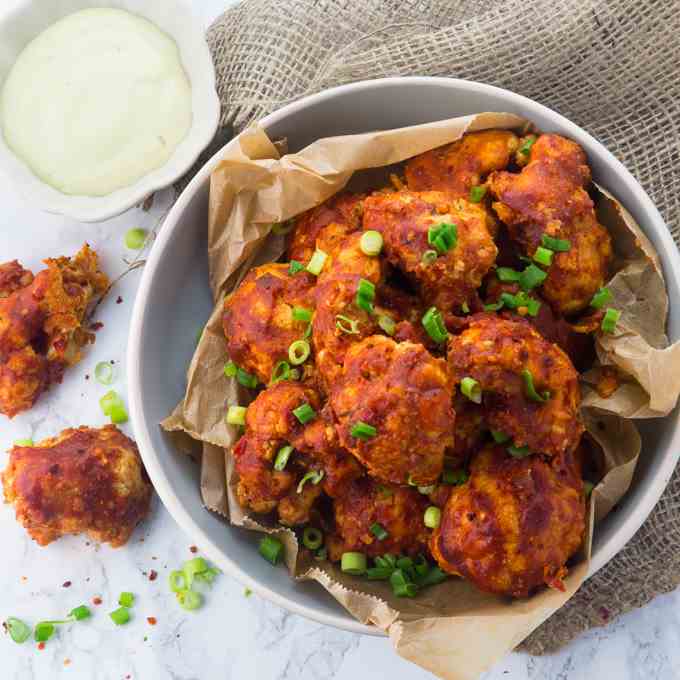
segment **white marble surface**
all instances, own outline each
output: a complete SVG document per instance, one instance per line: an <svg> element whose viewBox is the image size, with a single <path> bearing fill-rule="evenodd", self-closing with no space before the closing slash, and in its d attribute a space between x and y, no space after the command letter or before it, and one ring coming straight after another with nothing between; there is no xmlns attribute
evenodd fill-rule
<svg viewBox="0 0 680 680"><path fill-rule="evenodd" d="M245 597L243 585L222 575L209 595L207 606L197 614L182 611L167 588L167 573L190 557L191 538L182 533L158 501L151 516L123 550L94 546L81 537L63 539L45 549L35 545L15 522L11 508L0 505L1 564L0 569L0 621L11 615L30 621L57 617L98 595L103 601L90 621L63 627L41 652L32 641L18 647L8 636L0 635L1 680L49 680L68 677L73 680L307 680L349 680L390 677L402 680L424 680L433 676L397 657L386 640L359 636L328 628L295 616L255 596ZM551 680L609 677L619 680L650 679L669 680L680 677L680 593L664 596L604 628L588 633L555 656L538 658L512 653L485 676L485 680L536 678ZM0 426L0 467L6 463L5 450L18 438L42 439L66 427L84 424L96 426L105 422L97 403L104 389L86 378L98 361L114 359L118 368L115 389L125 394L124 359L128 322L140 272L133 272L120 283L97 316L105 325L84 361L30 412ZM170 195L158 196L151 213L135 210L101 225L84 225L39 213L15 194L5 179L0 182L0 261L17 258L27 266L36 268L43 257L72 253L87 239L102 255L105 269L112 275L124 269L123 233L132 226L154 227ZM137 597L133 621L125 627L114 627L108 616L122 590L132 590ZM195 0L195 8L207 24L225 6L225 0ZM16 0L5 0L0 9L0 19ZM158 580L150 581L147 575L152 568L158 572ZM149 615L158 619L155 627L146 622Z"/></svg>

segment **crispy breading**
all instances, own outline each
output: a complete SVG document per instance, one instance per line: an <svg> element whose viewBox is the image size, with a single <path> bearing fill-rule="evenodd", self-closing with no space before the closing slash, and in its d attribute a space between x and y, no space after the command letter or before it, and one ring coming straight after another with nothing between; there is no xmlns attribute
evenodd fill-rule
<svg viewBox="0 0 680 680"><path fill-rule="evenodd" d="M14 446L9 452L9 464L2 474L2 482L6 501L13 504L17 519L39 545L46 545L64 535L85 533L93 540L119 547L127 542L137 524L145 518L149 511L152 487L145 471L135 443L114 426L110 425L98 429L86 427L65 430L54 438L49 438L31 446Z"/></svg>

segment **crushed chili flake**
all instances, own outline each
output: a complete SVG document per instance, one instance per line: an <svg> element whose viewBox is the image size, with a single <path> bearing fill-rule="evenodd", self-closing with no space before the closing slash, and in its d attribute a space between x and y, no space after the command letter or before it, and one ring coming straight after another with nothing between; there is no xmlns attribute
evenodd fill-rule
<svg viewBox="0 0 680 680"><path fill-rule="evenodd" d="M158 575L156 571L152 569L149 573L148 577L150 581L155 581Z"/></svg>
<svg viewBox="0 0 680 680"><path fill-rule="evenodd" d="M90 329L95 332L99 331L99 330L105 326L102 322L96 322L92 324Z"/></svg>
<svg viewBox="0 0 680 680"><path fill-rule="evenodd" d="M156 625L157 621L158 620L154 617L147 617L147 620L150 625Z"/></svg>
<svg viewBox="0 0 680 680"><path fill-rule="evenodd" d="M116 300L116 304L121 304L123 302L123 298L120 296L118 296Z"/></svg>
<svg viewBox="0 0 680 680"><path fill-rule="evenodd" d="M43 650L45 648L45 644L44 642L40 642L37 646L37 647L39 650Z"/></svg>
<svg viewBox="0 0 680 680"><path fill-rule="evenodd" d="M189 549L191 553L196 553L198 550L197 546L192 545Z"/></svg>
<svg viewBox="0 0 680 680"><path fill-rule="evenodd" d="M98 605L102 604L102 600L101 598L97 596L92 599L93 604L98 606Z"/></svg>
<svg viewBox="0 0 680 680"><path fill-rule="evenodd" d="M72 583L69 579L62 584L62 587L67 588L69 588L72 584Z"/></svg>

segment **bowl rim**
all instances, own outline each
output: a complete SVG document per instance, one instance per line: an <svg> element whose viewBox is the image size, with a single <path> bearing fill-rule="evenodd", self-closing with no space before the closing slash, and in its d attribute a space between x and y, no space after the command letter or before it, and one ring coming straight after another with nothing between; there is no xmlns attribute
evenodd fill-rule
<svg viewBox="0 0 680 680"><path fill-rule="evenodd" d="M376 627L353 620L342 610L346 616L325 614L281 595L267 586L251 578L249 574L220 550L192 519L172 490L151 443L149 425L141 417L142 388L138 369L141 350L141 337L145 300L171 234L177 228L184 210L196 191L206 180L229 148L238 141L236 136L209 159L186 187L168 214L143 271L133 310L128 340L127 368L132 426L145 465L158 494L171 515L184 531L202 545L208 556L230 575L261 596L290 611L318 622L355 633L385 635ZM522 106L530 119L532 112L539 112L558 121L568 135L597 147L607 164L622 181L625 192L636 194L650 218L650 224L644 227L656 233L671 262L671 271L664 271L664 275L680 279L680 255L662 217L645 191L620 161L590 134L557 112L522 95L488 84L454 78L422 76L407 76L359 81L328 89L288 104L261 119L260 123L265 129L311 104L339 96L346 92L405 84L414 85L436 84L494 95ZM643 491L634 512L593 555L587 578L593 575L620 551L638 530L663 493L673 472L675 461L672 451L680 448L680 433L676 433L664 456L655 467L654 480Z"/></svg>
<svg viewBox="0 0 680 680"><path fill-rule="evenodd" d="M186 135L163 165L148 172L133 183L103 196L70 195L61 192L37 177L21 157L16 155L6 142L0 125L0 169L29 203L48 213L68 217L82 223L100 222L122 214L153 193L169 186L189 170L212 141L218 128L221 114L221 103L216 91L216 77L214 63L203 30L190 6L183 0L164 0L168 5L171 1L174 7L166 7L167 11L183 12L185 41L191 40L191 49L183 48L177 31L172 32L148 16L147 8L156 2L136 2L134 9L124 0L111 0L105 8L121 9L146 19L174 40L177 45L182 65L192 87L192 123ZM37 0L21 0L0 20L0 27L10 27L34 6L39 11ZM62 18L79 10L101 8L101 3L90 0L73 0L84 6L64 13ZM47 19L29 40L34 39L55 22ZM199 73L203 83L197 84L195 75ZM0 90L5 80L0 79Z"/></svg>

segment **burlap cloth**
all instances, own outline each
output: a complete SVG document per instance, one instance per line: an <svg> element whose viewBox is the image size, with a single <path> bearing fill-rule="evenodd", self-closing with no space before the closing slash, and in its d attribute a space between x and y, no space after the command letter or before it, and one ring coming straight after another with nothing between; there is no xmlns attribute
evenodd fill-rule
<svg viewBox="0 0 680 680"><path fill-rule="evenodd" d="M223 14L207 32L217 71L218 91L223 105L222 134L216 143L284 104L327 87L358 80L400 75L436 75L471 79L503 87L536 100L560 112L595 136L628 167L655 201L678 243L680 226L680 1L661 0L334 0L248 0ZM674 589L680 582L680 474L676 471L655 510L627 546L583 586L577 594L521 645L534 655L554 650L589 628L606 624L621 613L640 606L658 594Z"/></svg>

